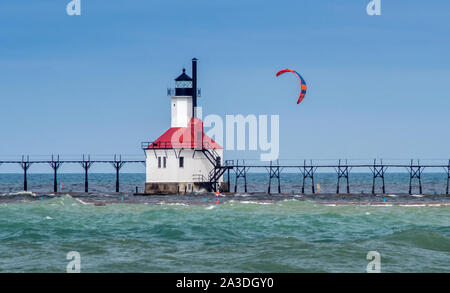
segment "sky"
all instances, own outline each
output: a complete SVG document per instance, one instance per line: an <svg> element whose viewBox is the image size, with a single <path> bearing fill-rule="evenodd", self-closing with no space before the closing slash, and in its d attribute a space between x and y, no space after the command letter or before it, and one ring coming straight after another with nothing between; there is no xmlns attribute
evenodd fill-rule
<svg viewBox="0 0 450 293"><path fill-rule="evenodd" d="M198 58L198 82L203 94L199 101L205 115L280 115L280 160L349 158L353 159L448 159L450 155L450 105L448 89L450 80L450 1L381 0L381 16L370 16L365 12L369 0L334 1L330 0L259 1L171 0L158 1L140 0L119 1L81 0L81 16L68 16L65 9L70 0L1 0L0 8L0 159L12 159L28 153L35 160L53 154L74 158L86 153L96 158L109 158L115 154L134 159L145 159L139 143L154 140L170 127L170 104L166 92L185 66L189 72L192 57ZM275 77L275 73L282 68L292 68L302 74L308 85L306 97L300 105L296 104L299 88L296 76ZM225 151L225 159L254 159L260 157L256 151ZM7 170L21 171L19 167L0 166L0 172ZM143 166L131 166L125 170L143 172ZM47 166L41 170L51 171Z"/></svg>

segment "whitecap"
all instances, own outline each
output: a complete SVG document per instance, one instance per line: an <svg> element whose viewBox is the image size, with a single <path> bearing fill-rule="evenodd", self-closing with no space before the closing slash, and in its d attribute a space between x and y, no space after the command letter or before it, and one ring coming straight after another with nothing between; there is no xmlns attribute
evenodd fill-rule
<svg viewBox="0 0 450 293"><path fill-rule="evenodd" d="M74 198L74 199L84 205L88 205L91 203L87 203L77 198Z"/></svg>
<svg viewBox="0 0 450 293"><path fill-rule="evenodd" d="M37 196L36 194L30 191L20 191L18 192L5 193L2 195L24 195Z"/></svg>
<svg viewBox="0 0 450 293"><path fill-rule="evenodd" d="M274 204L269 202L264 202L248 201L239 201L240 203L253 204L269 205Z"/></svg>
<svg viewBox="0 0 450 293"><path fill-rule="evenodd" d="M251 196L251 194L245 193L237 193L233 195L236 197L247 197Z"/></svg>
<svg viewBox="0 0 450 293"><path fill-rule="evenodd" d="M187 204L181 203L158 203L161 205L177 206L188 206Z"/></svg>

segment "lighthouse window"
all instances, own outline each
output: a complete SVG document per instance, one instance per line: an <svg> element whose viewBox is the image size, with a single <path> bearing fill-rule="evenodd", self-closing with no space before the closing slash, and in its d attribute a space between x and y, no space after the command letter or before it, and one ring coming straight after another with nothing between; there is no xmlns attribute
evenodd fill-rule
<svg viewBox="0 0 450 293"><path fill-rule="evenodd" d="M184 157L180 157L179 160L179 167L182 168L184 167Z"/></svg>
<svg viewBox="0 0 450 293"><path fill-rule="evenodd" d="M158 157L158 168L161 168L161 157Z"/></svg>
<svg viewBox="0 0 450 293"><path fill-rule="evenodd" d="M166 168L167 157L163 157L163 168Z"/></svg>
<svg viewBox="0 0 450 293"><path fill-rule="evenodd" d="M176 81L175 85L177 89L178 88L192 88L192 81Z"/></svg>

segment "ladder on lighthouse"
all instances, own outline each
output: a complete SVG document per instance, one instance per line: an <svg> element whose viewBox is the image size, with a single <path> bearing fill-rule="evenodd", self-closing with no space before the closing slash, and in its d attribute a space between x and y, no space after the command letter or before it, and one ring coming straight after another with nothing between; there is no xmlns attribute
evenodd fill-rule
<svg viewBox="0 0 450 293"><path fill-rule="evenodd" d="M204 147L201 151L213 166L214 167L209 173L207 178L202 177L202 181L207 184L207 189L210 191L217 191L217 185L219 180L226 170L227 170L233 167L230 166L221 164L221 158L213 148L210 149L206 149Z"/></svg>

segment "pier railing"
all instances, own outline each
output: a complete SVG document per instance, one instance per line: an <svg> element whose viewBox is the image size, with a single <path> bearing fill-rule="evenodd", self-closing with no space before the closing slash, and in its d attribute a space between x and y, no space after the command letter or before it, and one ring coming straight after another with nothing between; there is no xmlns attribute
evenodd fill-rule
<svg viewBox="0 0 450 293"><path fill-rule="evenodd" d="M126 164L131 163L140 163L145 164L145 160L123 160L121 155L114 155L113 159L99 160L91 160L90 156L83 155L81 160L76 160L72 159L66 160L62 160L59 155L55 156L51 155L51 159L35 160L30 160L30 156L22 156L21 160L0 160L0 165L5 164L19 164L24 172L24 184L23 182L24 191L28 191L28 187L27 174L29 169L32 165L39 164L48 164L52 168L54 177L54 192L57 192L57 188L58 184L57 176L59 168L64 164L79 164L83 168L85 177L85 192L88 192L88 171L93 164L110 164L115 169L116 179L116 186L115 191L119 193L120 187L119 174L120 169Z"/></svg>
<svg viewBox="0 0 450 293"><path fill-rule="evenodd" d="M244 183L244 191L248 192L247 183L247 175L250 170L265 170L268 174L268 188L267 193L271 193L271 186L274 180L277 185L277 192L281 194L281 178L283 171L299 172L301 180L301 194L305 193L306 183L310 184L312 193L316 193L314 181L317 170L327 170L331 169L335 171L337 180L336 191L337 194L341 193L341 180L343 180L345 185L345 192L350 194L350 171L363 169L370 170L372 174L372 194L375 194L377 179L381 181L381 190L384 195L386 191L385 178L388 170L402 169L407 171L409 175L409 194L412 194L413 182L417 182L420 195L423 192L422 175L425 169L429 170L434 169L444 170L446 178L446 185L445 194L449 196L450 188L450 160L440 163L434 163L422 164L420 160L411 160L407 163L386 163L385 161L376 159L369 163L350 164L347 160L335 160L335 163L317 163L312 160L305 160L300 164L282 164L278 161L270 162L249 163L244 160L226 160L223 165L216 165L214 172L220 173L220 176L227 174L228 187L228 191L231 191L230 172L234 172L235 176L234 192L237 192L239 179L243 179ZM125 164L134 163L140 163L145 164L145 160L123 160L121 156L115 155L112 159L100 160L91 160L90 156L82 156L82 160L63 160L58 156L53 156L49 159L39 160L30 160L29 156L24 156L19 160L0 160L0 165L5 164L16 164L20 165L24 173L24 191L28 190L27 174L30 167L36 164L47 164L52 168L54 176L54 192L57 192L57 173L62 164L78 164L83 168L85 177L85 192L88 192L88 171L93 164L109 164L114 168L116 175L116 192L119 192L119 171ZM199 178L195 180L205 180Z"/></svg>
<svg viewBox="0 0 450 293"><path fill-rule="evenodd" d="M244 192L247 192L247 174L249 170L264 169L268 174L268 188L267 193L271 193L272 180L276 180L278 193L281 193L281 176L282 172L287 170L301 173L301 193L304 194L306 182L310 180L312 194L316 193L314 180L316 172L321 169L334 169L337 175L336 194L341 193L340 184L344 179L347 194L350 194L350 184L349 175L351 170L356 169L363 169L370 170L372 174L372 194L375 194L376 182L378 178L381 180L382 188L382 193L385 194L386 190L385 178L387 169L399 169L406 170L409 175L409 188L408 193L412 195L413 182L418 182L420 195L423 191L422 178L422 174L425 169L444 169L447 180L445 194L449 196L450 188L450 159L448 162L439 164L421 164L420 160L410 160L409 164L401 163L386 163L381 160L374 159L372 163L349 164L347 160L336 160L336 163L332 164L327 163L323 164L316 163L311 160L307 161L303 159L303 164L280 164L279 161L254 164L246 162L245 160L227 160L226 163L228 170L227 179L230 192L230 170L234 171L235 175L235 179L234 192L237 192L238 182L241 177L244 181Z"/></svg>
<svg viewBox="0 0 450 293"><path fill-rule="evenodd" d="M174 88L167 88L167 96L172 97L170 96L175 96L176 94L176 89ZM199 88L197 88L197 97L201 97L201 89ZM192 90L191 88L187 88L187 89Z"/></svg>
<svg viewBox="0 0 450 293"><path fill-rule="evenodd" d="M167 141L147 142L141 142L141 149L145 151L145 150L150 149L205 149L209 149L213 150L217 148L218 147L214 144L200 140L201 141L197 141L191 140L193 141L189 141L181 143L175 143L171 141Z"/></svg>

